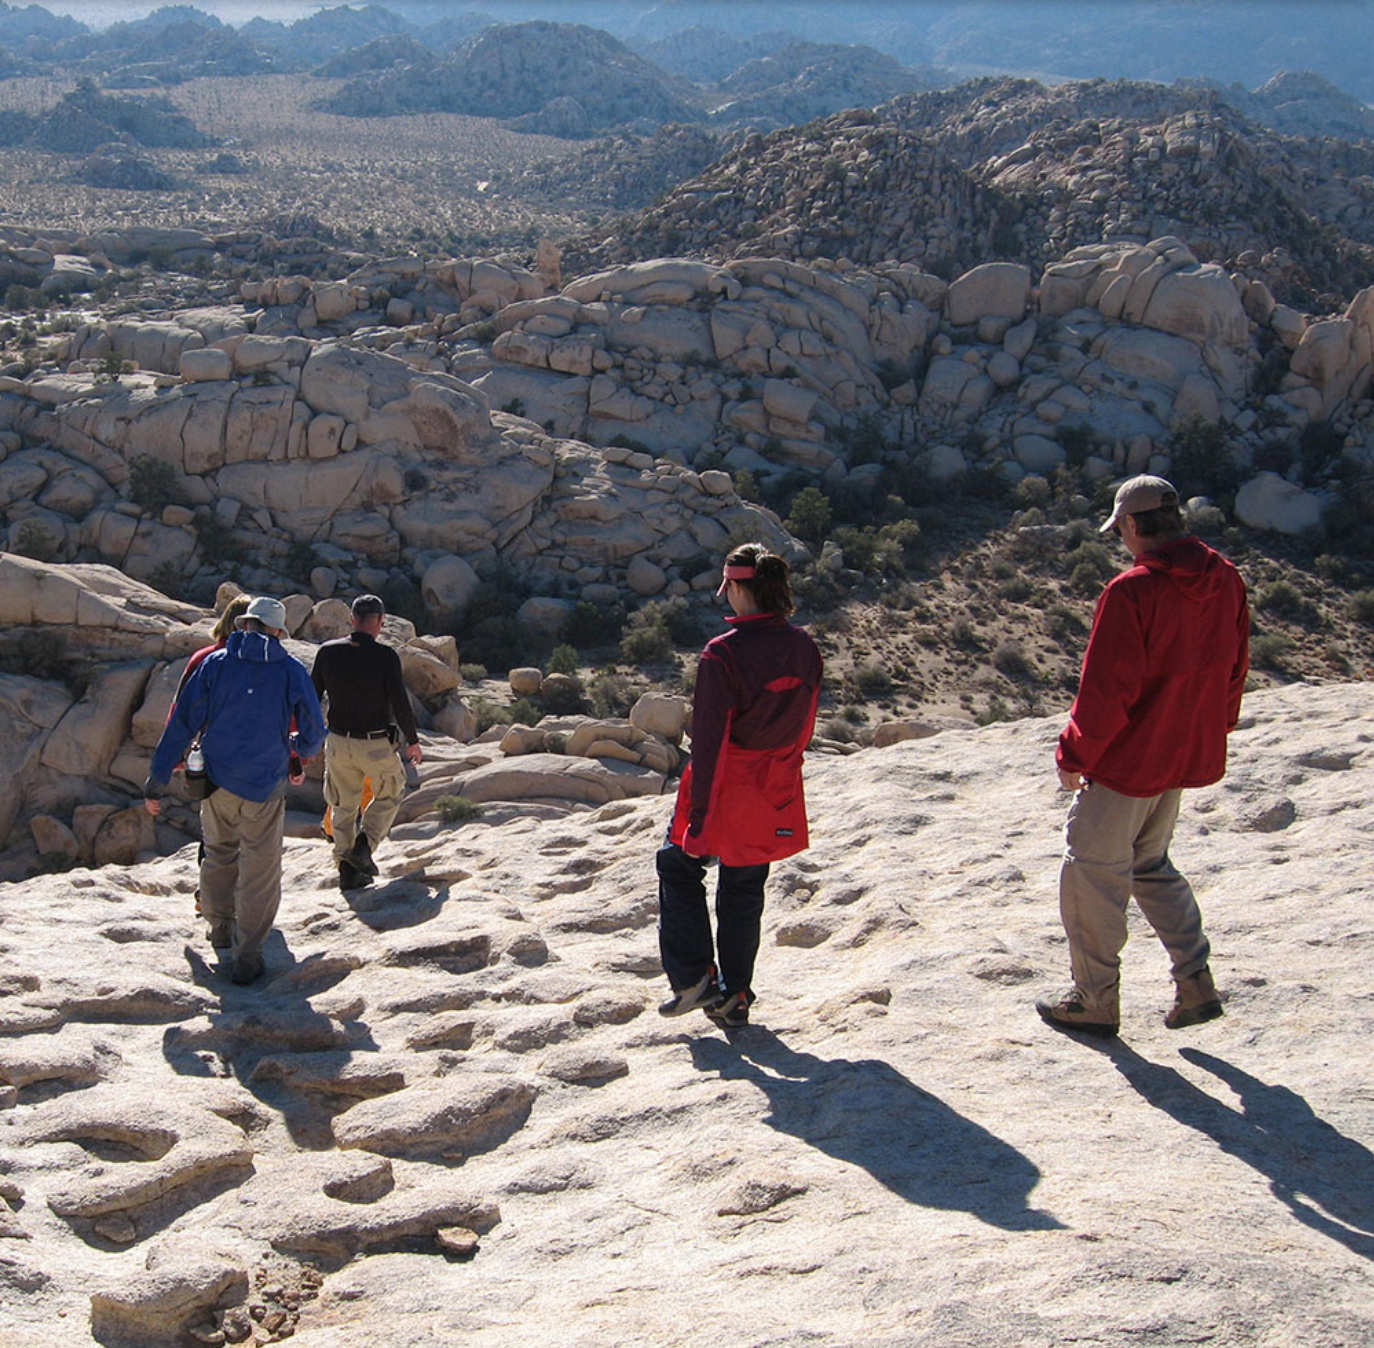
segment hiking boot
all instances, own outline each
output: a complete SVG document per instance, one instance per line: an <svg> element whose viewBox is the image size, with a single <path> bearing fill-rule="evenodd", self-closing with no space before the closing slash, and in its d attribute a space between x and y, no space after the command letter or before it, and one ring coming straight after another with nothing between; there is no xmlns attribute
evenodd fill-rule
<svg viewBox="0 0 1374 1348"><path fill-rule="evenodd" d="M220 951L229 949L232 945L232 924L210 926L207 931L208 940L213 949Z"/></svg>
<svg viewBox="0 0 1374 1348"><path fill-rule="evenodd" d="M351 861L342 859L339 863L339 889L346 891L360 889L370 886L372 882L372 877L364 872L359 871Z"/></svg>
<svg viewBox="0 0 1374 1348"><path fill-rule="evenodd" d="M237 985L247 985L252 983L260 977L264 970L264 965L262 960L259 956L237 957L233 962L230 977L231 982Z"/></svg>
<svg viewBox="0 0 1374 1348"><path fill-rule="evenodd" d="M1177 981L1175 1003L1165 1017L1165 1026L1170 1029L1180 1029L1212 1020L1223 1015L1223 1008L1208 967L1204 967L1196 973Z"/></svg>
<svg viewBox="0 0 1374 1348"><path fill-rule="evenodd" d="M1114 997L1110 1006L1093 1006L1075 986L1057 1000L1037 999L1035 1009L1045 1022L1055 1028L1075 1030L1085 1034L1106 1038L1116 1036L1119 1030L1119 1011Z"/></svg>
<svg viewBox="0 0 1374 1348"><path fill-rule="evenodd" d="M713 965L698 983L687 989L676 991L673 996L659 1005L659 1013L666 1017L681 1016L695 1010L709 1011L720 1004L723 999L715 969Z"/></svg>
<svg viewBox="0 0 1374 1348"><path fill-rule="evenodd" d="M379 867L373 859L370 841L365 832L359 832L348 858L359 873L369 876L377 876Z"/></svg>
<svg viewBox="0 0 1374 1348"><path fill-rule="evenodd" d="M752 998L748 993L728 994L719 1005L706 1009L707 1016L715 1023L723 1028L734 1029L746 1026L749 1022L749 1012Z"/></svg>

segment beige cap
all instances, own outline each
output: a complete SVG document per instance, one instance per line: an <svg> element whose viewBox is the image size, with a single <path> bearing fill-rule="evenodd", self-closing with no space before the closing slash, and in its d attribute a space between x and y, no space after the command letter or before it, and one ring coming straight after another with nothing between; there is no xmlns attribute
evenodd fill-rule
<svg viewBox="0 0 1374 1348"><path fill-rule="evenodd" d="M249 604L246 610L236 621L237 626L242 627L247 619L254 619L271 629L285 630L287 625L286 610L281 601L268 597L256 597Z"/></svg>
<svg viewBox="0 0 1374 1348"><path fill-rule="evenodd" d="M1178 504L1178 494L1170 482L1158 476L1143 474L1128 479L1120 485L1115 495L1113 512L1109 518L1100 528L1099 532L1105 532L1113 528L1124 514L1137 514L1156 509L1165 504Z"/></svg>

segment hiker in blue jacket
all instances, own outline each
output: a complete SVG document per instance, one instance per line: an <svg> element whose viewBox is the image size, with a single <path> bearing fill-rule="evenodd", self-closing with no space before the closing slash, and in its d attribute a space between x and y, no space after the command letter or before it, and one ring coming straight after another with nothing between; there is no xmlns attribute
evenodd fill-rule
<svg viewBox="0 0 1374 1348"><path fill-rule="evenodd" d="M155 816L174 769L197 739L210 785L201 807L205 852L200 871L201 906L213 948L231 953L231 980L238 985L251 983L263 972L262 946L274 923L280 900L285 780L293 773L292 754L306 760L320 751L325 737L321 707L306 667L284 650L280 640L287 635L285 607L279 600L259 596L250 603L223 649L206 656L181 691L174 711L159 740L145 787L145 807Z"/></svg>

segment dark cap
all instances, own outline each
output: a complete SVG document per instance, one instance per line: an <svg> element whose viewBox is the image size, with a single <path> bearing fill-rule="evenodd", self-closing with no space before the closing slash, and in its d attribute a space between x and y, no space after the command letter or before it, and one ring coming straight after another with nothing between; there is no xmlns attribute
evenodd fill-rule
<svg viewBox="0 0 1374 1348"><path fill-rule="evenodd" d="M360 619L385 615L385 606L382 599L374 594L364 594L354 599L351 606L351 612L354 619Z"/></svg>
<svg viewBox="0 0 1374 1348"><path fill-rule="evenodd" d="M1178 495L1173 485L1161 477L1142 473L1121 483L1115 495L1113 512L1107 521L1100 527L1100 532L1105 532L1115 526L1124 514L1134 515L1157 509L1165 504L1178 504Z"/></svg>

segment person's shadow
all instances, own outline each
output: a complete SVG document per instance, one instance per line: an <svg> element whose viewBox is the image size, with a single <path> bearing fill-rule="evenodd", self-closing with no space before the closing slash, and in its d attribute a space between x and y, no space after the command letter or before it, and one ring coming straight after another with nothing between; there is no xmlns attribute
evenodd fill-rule
<svg viewBox="0 0 1374 1348"><path fill-rule="evenodd" d="M1128 1082L1146 1101L1183 1124L1209 1137L1221 1148L1268 1178L1270 1189L1300 1222L1340 1243L1361 1257L1374 1260L1374 1154L1317 1116L1305 1099L1287 1087L1267 1084L1222 1059L1191 1047L1179 1050L1182 1057L1216 1076L1238 1094L1240 1109L1233 1108L1199 1089L1173 1068L1148 1061L1121 1042L1101 1046Z"/></svg>
<svg viewBox="0 0 1374 1348"><path fill-rule="evenodd" d="M776 1034L762 1027L754 1027L725 1041L716 1037L693 1039L689 1045L696 1067L757 1085L770 1102L765 1122L835 1158L861 1168L908 1202L932 1208L966 1211L989 1224L1010 1230L1062 1229L1058 1219L1029 1205L1029 1195L1041 1177L1035 1165L1011 1145L964 1117L880 1059L827 1059L789 1048Z"/></svg>

